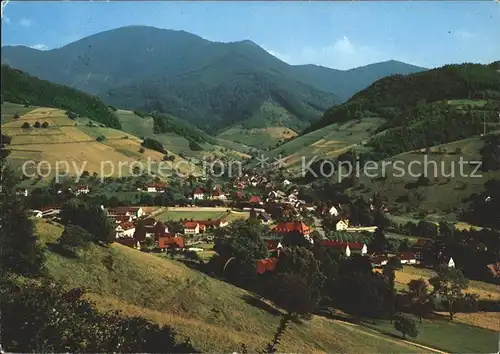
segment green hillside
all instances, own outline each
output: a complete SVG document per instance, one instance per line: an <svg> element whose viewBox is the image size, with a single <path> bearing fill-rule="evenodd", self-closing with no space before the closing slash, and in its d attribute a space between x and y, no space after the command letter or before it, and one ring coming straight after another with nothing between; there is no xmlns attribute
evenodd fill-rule
<svg viewBox="0 0 500 354"><path fill-rule="evenodd" d="M463 168L463 176L459 170L459 161L481 161L480 151L484 145L484 140L480 137L473 137L444 144L430 147L427 154L423 151L410 151L389 158L379 163L379 171L382 171L382 163L393 163L398 160L408 169L409 164L413 163L410 173L400 176L391 164L384 170L387 178L373 178L363 175L358 182L358 188L353 188L348 191L355 195L370 195L377 193L388 202L393 212L402 214L413 215L419 220L423 212L438 219L444 218L455 222L460 215L460 211L467 209L464 199L472 195L483 191L485 182L492 179L500 179L500 171L477 171L472 175L477 166L466 164ZM417 176L424 173L427 162L430 185L417 185ZM448 175L455 171L453 178L443 176ZM438 166L435 170L434 163ZM436 178L432 177L437 173Z"/></svg>
<svg viewBox="0 0 500 354"><path fill-rule="evenodd" d="M119 109L116 114L121 124L123 131L142 138L152 138L162 143L165 149L169 151L187 156L199 158L212 155L219 156L227 156L237 158L248 157L249 147L232 141L212 137L185 122L181 122L177 119L172 117L165 118L165 117L160 118L165 124L161 132L157 130L157 126L155 120L152 116L127 110ZM196 141L203 149L199 151L193 150L190 146L190 141ZM141 114L140 117L137 113Z"/></svg>
<svg viewBox="0 0 500 354"><path fill-rule="evenodd" d="M58 108L70 111L80 116L87 117L113 128L120 128L120 123L110 108L97 98L68 87L41 80L36 77L29 75L19 70L13 69L6 65L2 65L1 70L2 83L1 90L2 100L19 104Z"/></svg>
<svg viewBox="0 0 500 354"><path fill-rule="evenodd" d="M440 68L405 76L399 75L394 75L377 81L369 87L353 96L350 100L339 106L333 107L326 111L321 120L312 124L304 133L310 132L331 124L361 118L367 114L376 114L389 120L385 128L393 128L405 125L410 121L424 120L433 113L431 107L425 115L417 110L433 103L448 100L467 99L482 100L486 99L495 100L500 100L500 73L498 69L498 61L489 65L472 64L448 65Z"/></svg>
<svg viewBox="0 0 500 354"><path fill-rule="evenodd" d="M220 352L237 351L242 343L246 344L249 351L262 348L271 340L280 320L280 311L268 304L254 299L253 295L244 290L191 269L179 262L151 254L146 254L118 244L114 244L109 247L91 245L85 250L79 250L77 258L68 258L47 249L47 267L50 275L68 287L84 287L101 310L120 310L124 316L140 315L158 323L171 325L182 334L190 336L194 346L206 352ZM311 320L291 324L287 329L279 347L280 351L317 352L426 352L422 348L414 347L394 339L341 322L314 316ZM42 244L49 245L55 241L63 231L61 226L43 221L36 221L36 230Z"/></svg>

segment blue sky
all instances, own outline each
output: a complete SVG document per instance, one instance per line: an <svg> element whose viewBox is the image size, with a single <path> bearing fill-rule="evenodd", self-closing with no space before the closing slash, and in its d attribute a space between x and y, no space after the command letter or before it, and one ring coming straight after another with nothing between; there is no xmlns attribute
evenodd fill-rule
<svg viewBox="0 0 500 354"><path fill-rule="evenodd" d="M427 67L434 67L450 63L473 62L487 63L500 59L500 1L374 2L347 1L343 2L123 2L18 2L12 1L4 8L2 16L2 45L25 45L41 49L53 49L94 33L128 25L146 25L169 29L185 30L210 40L226 42L247 39L252 40L274 55L291 64L311 63L339 69L347 69L385 60L393 59Z"/></svg>

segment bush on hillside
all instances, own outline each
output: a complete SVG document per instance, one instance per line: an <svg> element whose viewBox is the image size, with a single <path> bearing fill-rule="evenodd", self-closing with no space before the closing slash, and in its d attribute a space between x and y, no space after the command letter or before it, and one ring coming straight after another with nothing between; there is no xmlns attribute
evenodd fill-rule
<svg viewBox="0 0 500 354"><path fill-rule="evenodd" d="M46 122L45 121L42 125L42 128L48 128L49 126L50 125Z"/></svg>
<svg viewBox="0 0 500 354"><path fill-rule="evenodd" d="M15 119L19 119L20 117L21 116L17 113L15 113L13 117Z"/></svg>
<svg viewBox="0 0 500 354"><path fill-rule="evenodd" d="M26 129L31 127L29 123L28 122L24 122L21 127L21 128Z"/></svg>
<svg viewBox="0 0 500 354"><path fill-rule="evenodd" d="M163 153L167 152L166 151L163 146L160 142L154 139L150 138L147 138L140 144L144 147Z"/></svg>
<svg viewBox="0 0 500 354"><path fill-rule="evenodd" d="M405 339L407 334L408 335L413 338L417 337L419 333L417 325L415 320L412 319L405 316L398 316L395 321L394 324L394 328L398 331L402 333L403 340L404 339Z"/></svg>
<svg viewBox="0 0 500 354"><path fill-rule="evenodd" d="M40 128L41 127L41 123L38 121L36 121L34 125L35 128Z"/></svg>

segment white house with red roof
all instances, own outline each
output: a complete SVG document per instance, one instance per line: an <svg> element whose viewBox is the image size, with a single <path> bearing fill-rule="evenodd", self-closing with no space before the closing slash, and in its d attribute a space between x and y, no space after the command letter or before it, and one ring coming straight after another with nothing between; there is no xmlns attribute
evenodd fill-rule
<svg viewBox="0 0 500 354"><path fill-rule="evenodd" d="M214 189L214 191L212 193L212 199L215 200L225 200L227 199L226 195L222 191L218 189Z"/></svg>
<svg viewBox="0 0 500 354"><path fill-rule="evenodd" d="M135 230L135 225L131 222L122 222L115 228L116 238L129 237L133 237Z"/></svg>
<svg viewBox="0 0 500 354"><path fill-rule="evenodd" d="M401 264L416 264L417 262L417 257L415 253L411 252L403 252L399 254L399 258L401 262Z"/></svg>
<svg viewBox="0 0 500 354"><path fill-rule="evenodd" d="M197 199L201 200L205 199L205 195L203 191L200 187L196 187L193 191L193 199Z"/></svg>
<svg viewBox="0 0 500 354"><path fill-rule="evenodd" d="M184 233L187 234L199 234L200 232L200 225L198 222L192 221L186 221L183 223L184 229Z"/></svg>

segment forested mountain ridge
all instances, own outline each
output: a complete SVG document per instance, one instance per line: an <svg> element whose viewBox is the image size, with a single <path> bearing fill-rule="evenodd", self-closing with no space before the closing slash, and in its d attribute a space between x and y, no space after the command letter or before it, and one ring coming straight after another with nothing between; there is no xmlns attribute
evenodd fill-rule
<svg viewBox="0 0 500 354"><path fill-rule="evenodd" d="M2 81L1 90L2 102L5 101L28 105L43 106L64 109L81 116L90 118L113 128L121 128L120 122L110 107L105 104L98 98L77 90L65 86L52 83L27 74L17 69L13 69L6 65L2 65L1 70L1 77Z"/></svg>
<svg viewBox="0 0 500 354"><path fill-rule="evenodd" d="M69 44L63 47L47 51L38 51L27 47L9 46L2 48L2 61L38 77L96 94L107 103L131 109L154 110L174 115L207 130L216 131L227 127L231 124L251 119L263 104L270 102L280 109L284 107L287 117L283 121L287 124L295 124L294 129L300 129L320 117L324 110L366 87L382 75L420 71L424 69L397 62L386 62L347 71L311 66L292 66L278 59L251 41L224 43L211 42L191 33L140 26L130 26L99 33ZM259 119L260 125L273 125L274 119Z"/></svg>
<svg viewBox="0 0 500 354"><path fill-rule="evenodd" d="M473 99L487 99L500 100L500 74L497 61L488 65L474 64L448 65L424 72L407 75L393 75L377 81L366 89L359 92L345 103L339 106L335 106L326 111L321 119L306 129L304 133L311 132L334 123L358 119L366 115L377 115L385 118L390 122L384 128L388 128L403 125L412 116L411 111L431 103L448 100Z"/></svg>

